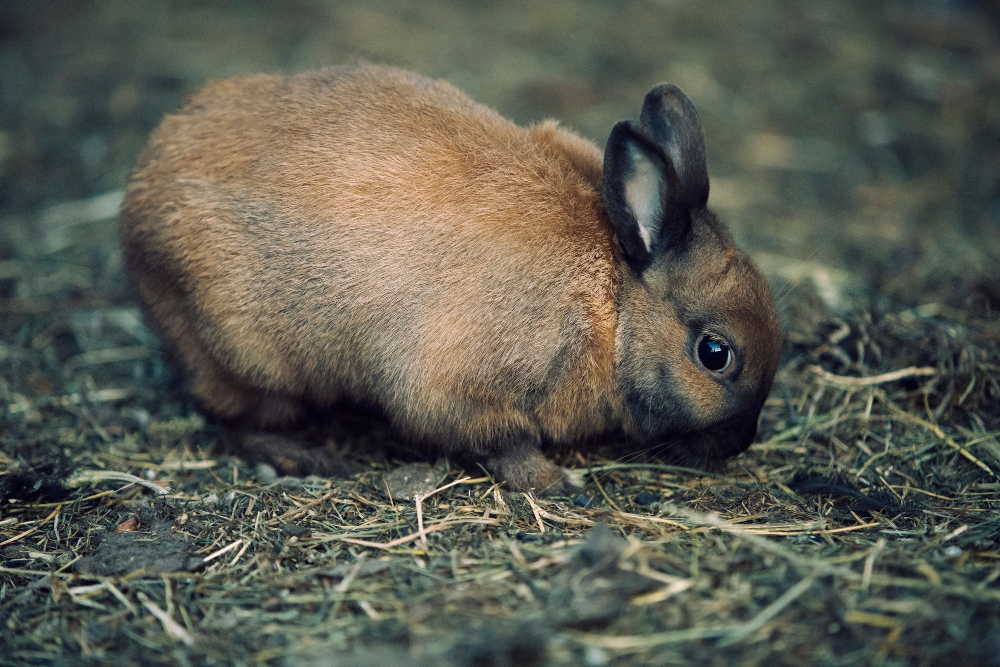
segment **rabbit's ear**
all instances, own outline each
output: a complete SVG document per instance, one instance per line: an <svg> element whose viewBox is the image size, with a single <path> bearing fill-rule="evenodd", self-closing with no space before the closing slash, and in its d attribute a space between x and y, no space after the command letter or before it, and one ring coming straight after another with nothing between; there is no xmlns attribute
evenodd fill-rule
<svg viewBox="0 0 1000 667"><path fill-rule="evenodd" d="M614 230L628 263L640 275L659 254L681 242L690 228L690 210L685 199L680 179L671 161L645 128L631 121L621 121L613 127L605 151L602 190L602 198Z"/></svg>
<svg viewBox="0 0 1000 667"><path fill-rule="evenodd" d="M687 202L692 210L702 209L707 203L709 192L709 181L707 172L704 139L699 117L693 103L678 87L672 84L664 83L653 88L645 97L639 122L669 158L681 181Z"/></svg>

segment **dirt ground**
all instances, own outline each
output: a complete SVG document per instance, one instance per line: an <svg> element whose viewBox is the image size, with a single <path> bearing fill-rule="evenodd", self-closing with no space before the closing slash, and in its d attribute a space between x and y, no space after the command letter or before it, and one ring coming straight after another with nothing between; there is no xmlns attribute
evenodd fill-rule
<svg viewBox="0 0 1000 667"><path fill-rule="evenodd" d="M921 0L877 3L824 0L405 2L68 0L0 4L0 664L510 665L997 665L1000 660L1000 6L993 0ZM142 321L123 274L115 217L127 174L152 128L206 80L259 71L286 72L355 61L391 63L446 79L523 125L552 117L602 145L614 121L636 117L645 91L662 80L681 85L698 107L706 133L712 205L772 281L784 319L787 348L754 446L719 473L685 469L613 442L553 454L558 461L585 474L586 486L572 498L515 493L450 460L430 460L371 418L342 414L327 435L353 466L348 479L282 478L224 452L217 429L199 415Z"/></svg>

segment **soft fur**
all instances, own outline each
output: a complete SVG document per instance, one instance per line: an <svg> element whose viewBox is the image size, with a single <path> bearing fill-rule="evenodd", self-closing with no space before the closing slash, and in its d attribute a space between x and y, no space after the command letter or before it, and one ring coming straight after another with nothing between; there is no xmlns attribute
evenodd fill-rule
<svg viewBox="0 0 1000 667"><path fill-rule="evenodd" d="M185 370L202 409L233 428L244 451L293 472L325 471L325 458L275 433L294 424L307 405L323 408L345 401L378 409L407 437L475 457L515 488L549 487L562 473L539 452L542 444L570 442L619 430L646 446L684 435L697 458L718 458L748 447L776 366L782 338L766 283L704 204L709 190L700 125L689 100L673 86L659 86L648 95L640 122L616 125L604 159L598 147L550 121L524 130L445 83L388 67L354 65L287 77L258 76L210 83L154 132L131 177L120 219L126 265L153 324ZM726 339L734 351L734 369L718 375L701 367L694 346L705 332ZM651 217L644 238L635 215ZM641 190L644 202L629 202Z"/></svg>

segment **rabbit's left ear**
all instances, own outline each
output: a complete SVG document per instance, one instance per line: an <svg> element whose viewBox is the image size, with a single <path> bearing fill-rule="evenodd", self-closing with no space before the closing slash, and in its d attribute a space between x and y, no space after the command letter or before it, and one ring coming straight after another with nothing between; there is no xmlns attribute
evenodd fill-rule
<svg viewBox="0 0 1000 667"><path fill-rule="evenodd" d="M614 126L608 140L605 151L602 190L602 199L627 262L637 274L641 274L665 250L682 242L690 228L691 218L681 179L671 159L654 138L646 127L631 121L621 121Z"/></svg>
<svg viewBox="0 0 1000 667"><path fill-rule="evenodd" d="M691 100L676 85L664 83L653 88L645 97L640 117L640 123L669 158L680 179L688 205L694 211L706 206L709 193L709 182L707 170L704 138L698 114Z"/></svg>

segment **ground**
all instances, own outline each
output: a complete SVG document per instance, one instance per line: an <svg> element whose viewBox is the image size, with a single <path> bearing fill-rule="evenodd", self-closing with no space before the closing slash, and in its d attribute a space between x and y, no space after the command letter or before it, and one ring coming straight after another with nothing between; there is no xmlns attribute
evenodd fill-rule
<svg viewBox="0 0 1000 667"><path fill-rule="evenodd" d="M73 2L0 4L0 664L77 664L496 665L756 664L1000 665L1000 8L995 1L835 2L831 1L463 2ZM575 497L513 493L482 474L409 447L378 422L344 414L328 437L353 465L348 479L283 479L224 452L216 429L198 414L143 323L122 271L115 216L127 174L152 127L207 79L258 71L289 71L358 60L396 64L448 80L522 124L552 117L601 144L615 120L636 117L643 94L658 81L674 81L694 99L705 125L713 206L773 282L787 335L783 360L754 446L721 472L692 471L612 442L553 454L587 483Z"/></svg>

